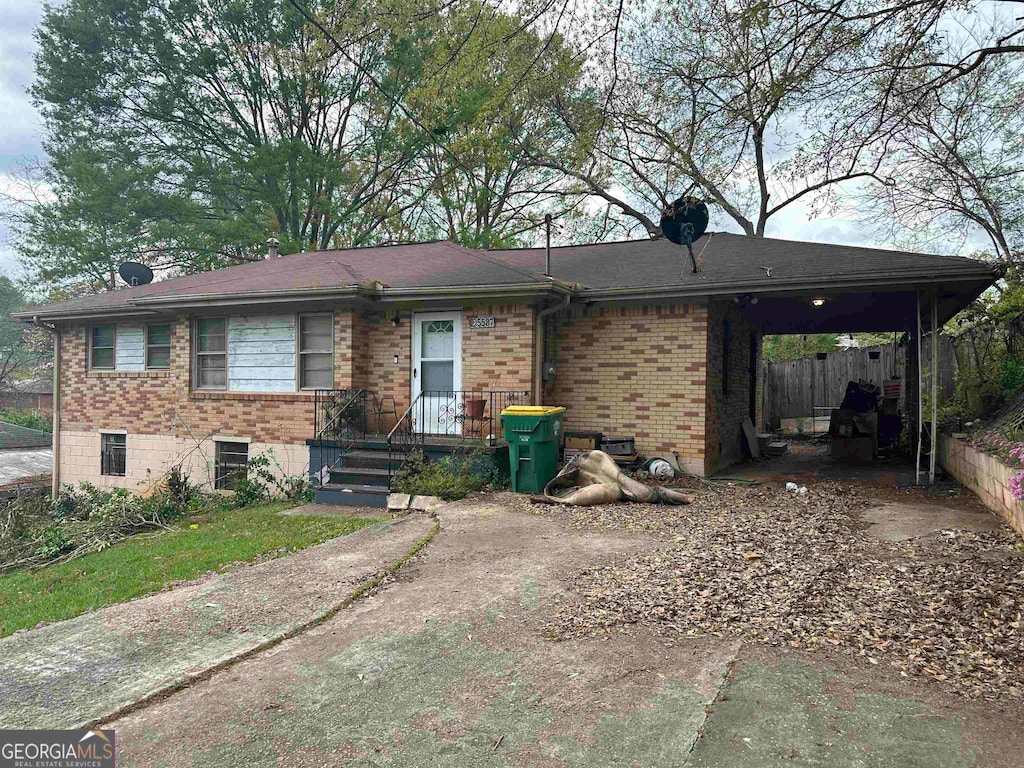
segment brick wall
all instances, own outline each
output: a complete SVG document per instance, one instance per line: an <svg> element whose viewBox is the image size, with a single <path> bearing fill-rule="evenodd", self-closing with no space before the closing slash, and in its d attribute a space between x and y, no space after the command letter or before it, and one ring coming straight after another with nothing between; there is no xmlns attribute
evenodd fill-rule
<svg viewBox="0 0 1024 768"><path fill-rule="evenodd" d="M635 436L638 450L647 455L678 452L680 464L690 472L704 472L707 314L706 307L698 304L671 304L667 305L590 308L573 308L557 316L557 342L552 352L557 368L551 391L551 403L567 406L565 430L597 430L609 435Z"/></svg>
<svg viewBox="0 0 1024 768"><path fill-rule="evenodd" d="M294 473L314 428L314 393L246 393L192 390L192 364L189 317L181 316L172 321L171 364L170 371L90 371L87 367L87 323L72 324L63 329L61 360L61 433L69 439L60 456L65 481L89 480L104 485L134 487L145 480L146 468L160 467L160 474L173 463L201 452L195 445L202 440L212 452L211 436L249 439L253 445L275 446L275 453ZM395 409L400 416L409 405L412 333L411 311L398 311L399 324L392 323L396 311L370 312L339 308L335 313L335 387L356 387L395 397ZM533 349L533 309L526 305L494 305L465 310L463 325L463 389L530 389ZM99 430L122 430L129 434L129 478L104 478L99 475ZM495 328L474 330L468 326L478 313L496 316ZM379 427L385 431L393 427L393 418L383 417ZM142 439L138 436L157 437L157 442Z"/></svg>
<svg viewBox="0 0 1024 768"><path fill-rule="evenodd" d="M760 345L759 334L752 341L751 334L756 330L733 301L717 301L710 304L708 320L707 369L707 422L705 452L705 470L708 474L743 458L746 450L742 429L743 420L751 416L751 366L757 364L756 350ZM729 353L726 360L726 328L728 324ZM756 401L753 423L757 422ZM753 383L756 398L756 377Z"/></svg>
<svg viewBox="0 0 1024 768"><path fill-rule="evenodd" d="M528 305L485 305L464 309L462 339L463 347L462 376L463 390L480 390L531 391L533 382L535 338L534 309ZM476 316L495 316L495 328L471 328L472 322Z"/></svg>

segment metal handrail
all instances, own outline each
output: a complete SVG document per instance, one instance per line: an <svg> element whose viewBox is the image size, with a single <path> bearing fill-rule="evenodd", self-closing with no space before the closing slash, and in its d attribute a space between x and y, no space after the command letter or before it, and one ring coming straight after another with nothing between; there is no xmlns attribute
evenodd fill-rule
<svg viewBox="0 0 1024 768"><path fill-rule="evenodd" d="M321 439L321 435L327 432L335 423L338 419L345 415L347 408L353 403L358 401L361 395L366 395L368 390L360 389L350 396L348 400L331 419L328 423L323 426L316 435L316 439ZM318 402L317 407L320 407Z"/></svg>
<svg viewBox="0 0 1024 768"><path fill-rule="evenodd" d="M394 435L400 426L410 415L413 409L422 397L424 393L421 390L413 400L401 417L397 420L395 425L389 433L387 437L388 444L390 444Z"/></svg>

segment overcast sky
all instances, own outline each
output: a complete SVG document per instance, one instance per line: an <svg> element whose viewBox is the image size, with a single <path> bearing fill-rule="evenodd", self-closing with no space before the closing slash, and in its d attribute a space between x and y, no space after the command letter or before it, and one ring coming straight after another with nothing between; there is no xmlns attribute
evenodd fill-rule
<svg viewBox="0 0 1024 768"><path fill-rule="evenodd" d="M41 144L42 128L40 119L27 92L33 78L34 30L42 14L41 0L1 0L0 5L0 115L4 116L0 124L0 183L4 187L14 169L27 162L43 159ZM885 246L890 245L848 219L838 218L810 219L806 207L794 205L771 219L768 236L823 242ZM0 272L12 275L22 272L11 248L7 229L0 222ZM711 228L738 231L737 227L717 216Z"/></svg>

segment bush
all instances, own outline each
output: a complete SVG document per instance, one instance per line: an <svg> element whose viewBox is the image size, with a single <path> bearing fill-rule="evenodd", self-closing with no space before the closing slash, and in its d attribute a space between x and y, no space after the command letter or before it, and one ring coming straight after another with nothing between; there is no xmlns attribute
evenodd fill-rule
<svg viewBox="0 0 1024 768"><path fill-rule="evenodd" d="M1024 363L1014 357L1007 357L1004 363L1000 378L1000 386L1002 387L1003 395L1008 399L1016 394L1024 385Z"/></svg>
<svg viewBox="0 0 1024 768"><path fill-rule="evenodd" d="M449 502L463 498L469 494L498 484L495 472L480 471L477 467L482 454L478 452L462 456L454 454L445 457L435 462L429 462L421 451L417 451L411 455L396 480L395 488L399 492L414 495L423 495L436 496Z"/></svg>
<svg viewBox="0 0 1024 768"><path fill-rule="evenodd" d="M312 501L313 493L308 477L304 475L286 475L271 449L266 452L253 457L247 462L245 474L240 473L236 485L234 499L235 507L245 507L265 502L275 497L282 497L292 502Z"/></svg>
<svg viewBox="0 0 1024 768"><path fill-rule="evenodd" d="M38 415L33 411L28 410L0 409L0 421L40 431L48 432L52 432L52 418L48 416L42 416Z"/></svg>

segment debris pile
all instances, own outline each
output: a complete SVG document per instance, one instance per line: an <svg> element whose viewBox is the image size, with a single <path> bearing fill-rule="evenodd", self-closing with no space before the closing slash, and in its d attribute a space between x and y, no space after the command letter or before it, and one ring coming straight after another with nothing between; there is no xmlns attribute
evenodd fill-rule
<svg viewBox="0 0 1024 768"><path fill-rule="evenodd" d="M671 509L635 504L572 510L572 525L582 527L588 514L592 525L665 536L667 546L663 550L622 557L576 574L577 601L562 607L548 631L556 639L625 630L632 625L646 625L668 636L705 634L737 635L766 644L810 649L829 648L856 654L875 664L888 663L906 676L927 676L968 697L1024 697L1024 636L1020 627L1024 606L1024 556L1017 538L1008 530L988 532L947 531L910 542L883 542L867 538L854 512L866 504L857 490L826 482L803 494L772 488L705 489L691 507Z"/></svg>

